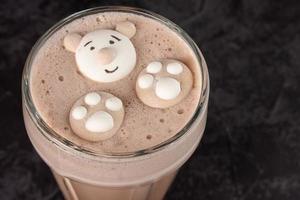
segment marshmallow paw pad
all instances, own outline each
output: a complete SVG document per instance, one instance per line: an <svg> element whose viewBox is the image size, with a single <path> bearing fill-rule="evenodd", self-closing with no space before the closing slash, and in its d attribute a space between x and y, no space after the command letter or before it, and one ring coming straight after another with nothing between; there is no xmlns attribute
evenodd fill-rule
<svg viewBox="0 0 300 200"><path fill-rule="evenodd" d="M69 120L72 129L75 134L84 139L90 141L99 141L107 139L115 135L118 130L123 123L124 115L124 109L122 101L117 97L111 94L104 92L96 91L98 92L91 92L79 98L73 105L70 111Z"/></svg>
<svg viewBox="0 0 300 200"><path fill-rule="evenodd" d="M165 108L170 107L180 102L187 96L191 89L193 84L193 76L191 72L187 66L183 63L177 60L171 59L164 59L160 61L155 61L148 64L144 70L142 70L138 76L136 83L136 89L137 95L142 102L147 105L151 107L158 108Z"/></svg>

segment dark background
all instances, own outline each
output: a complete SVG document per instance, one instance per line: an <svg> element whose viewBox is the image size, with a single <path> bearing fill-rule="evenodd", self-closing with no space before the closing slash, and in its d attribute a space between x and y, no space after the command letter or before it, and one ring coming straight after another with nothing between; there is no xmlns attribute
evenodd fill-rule
<svg viewBox="0 0 300 200"><path fill-rule="evenodd" d="M144 8L158 13L172 20L188 32L202 50L208 64L211 81L211 90L207 128L201 144L192 157L184 166L167 195L166 200L221 200L300 200L300 94L299 90L300 78L300 1L248 0L198 0L190 1L168 0L136 1L48 0L22 0L4 1L0 2L0 106L0 200L25 199L58 200L62 197L47 167L33 149L26 134L22 119L20 82L23 65L31 47L40 36L57 21L79 10L102 5L126 5Z"/></svg>

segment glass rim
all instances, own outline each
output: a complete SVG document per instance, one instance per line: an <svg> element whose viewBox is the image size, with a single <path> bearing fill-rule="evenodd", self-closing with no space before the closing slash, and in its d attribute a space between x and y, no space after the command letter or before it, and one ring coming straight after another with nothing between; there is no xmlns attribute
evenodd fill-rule
<svg viewBox="0 0 300 200"><path fill-rule="evenodd" d="M80 11L66 17L55 24L44 33L37 41L32 48L26 60L22 76L22 100L26 110L28 113L30 118L39 131L45 138L64 150L74 150L78 153L83 153L91 156L94 158L100 157L109 158L115 158L119 159L126 158L144 156L161 150L181 138L192 126L197 119L205 109L203 108L208 96L208 91L207 91L209 84L207 66L203 64L200 50L190 36L177 25L168 19L158 14L141 8L118 6L101 6ZM30 75L32 63L41 46L58 30L65 25L72 21L85 16L105 12L124 12L141 15L145 17L148 17L162 23L175 32L186 42L195 54L200 67L202 85L199 102L193 115L186 125L178 132L173 136L166 140L158 144L151 147L136 151L128 152L96 152L78 145L64 138L54 131L42 118L39 114L33 102L30 90Z"/></svg>

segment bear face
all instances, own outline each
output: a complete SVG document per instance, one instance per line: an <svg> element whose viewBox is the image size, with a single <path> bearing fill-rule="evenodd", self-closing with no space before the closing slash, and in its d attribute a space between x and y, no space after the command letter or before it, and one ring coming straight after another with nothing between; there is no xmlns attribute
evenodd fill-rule
<svg viewBox="0 0 300 200"><path fill-rule="evenodd" d="M82 74L91 79L95 81L102 82L109 82L116 81L123 78L130 73L133 69L135 65L136 61L136 54L135 49L131 41L127 37L116 31L110 30L96 30L98 31L91 32L85 35L82 39L76 51L75 55L77 64Z"/></svg>
<svg viewBox="0 0 300 200"><path fill-rule="evenodd" d="M111 82L119 80L125 77L134 69L136 62L136 53L135 48L129 38L133 36L135 32L135 27L130 23L126 25L122 24L116 26L118 31L106 29L97 30L89 33L82 37L78 33L73 33L66 36L64 40L64 45L67 50L74 52L77 65L80 72L86 77L94 81L101 82Z"/></svg>

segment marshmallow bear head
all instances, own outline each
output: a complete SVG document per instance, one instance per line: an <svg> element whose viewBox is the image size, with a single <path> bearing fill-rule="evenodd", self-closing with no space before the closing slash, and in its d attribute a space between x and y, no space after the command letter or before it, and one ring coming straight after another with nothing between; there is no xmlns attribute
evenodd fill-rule
<svg viewBox="0 0 300 200"><path fill-rule="evenodd" d="M83 37L77 33L71 33L65 36L64 41L64 45L67 50L75 53L75 58L80 72L89 79L99 82L111 82L119 80L127 76L133 69L136 63L136 53L135 48L130 40L130 38L134 36L136 31L135 25L133 23L126 21L127 22L122 22L116 25L116 30L105 29L101 29L90 32L83 36Z"/></svg>

